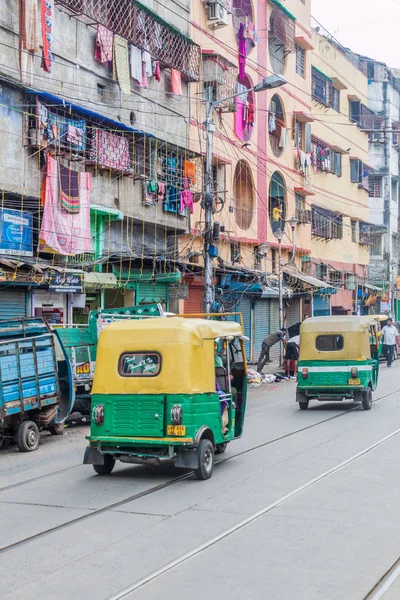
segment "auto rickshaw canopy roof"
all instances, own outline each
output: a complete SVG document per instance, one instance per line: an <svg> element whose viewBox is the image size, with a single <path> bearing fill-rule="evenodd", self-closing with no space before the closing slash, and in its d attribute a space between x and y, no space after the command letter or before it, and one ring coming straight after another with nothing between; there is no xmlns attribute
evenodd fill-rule
<svg viewBox="0 0 400 600"><path fill-rule="evenodd" d="M370 326L378 327L373 317L343 316L311 317L303 322L300 329L300 361L311 360L324 361L347 360L360 361L365 360L371 357L371 351ZM317 350L316 345L316 340L318 336L338 334L343 337L343 348L339 350L325 351Z"/></svg>
<svg viewBox="0 0 400 600"><path fill-rule="evenodd" d="M216 386L214 359L214 339L239 338L244 335L241 325L233 321L221 321L196 318L170 317L167 318L151 318L139 321L121 321L112 323L100 334L97 352L96 365L93 388L93 394L189 394L215 392ZM131 353L158 353L161 358L161 368L156 376L124 376L119 373L119 364L122 354Z"/></svg>

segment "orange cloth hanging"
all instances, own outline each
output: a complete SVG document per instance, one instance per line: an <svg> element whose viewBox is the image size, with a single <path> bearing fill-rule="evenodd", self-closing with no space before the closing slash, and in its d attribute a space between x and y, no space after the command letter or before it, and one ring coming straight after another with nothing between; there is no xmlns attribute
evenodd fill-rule
<svg viewBox="0 0 400 600"><path fill-rule="evenodd" d="M171 69L171 85L172 93L175 95L183 95L182 88L182 84L181 73L175 69Z"/></svg>
<svg viewBox="0 0 400 600"><path fill-rule="evenodd" d="M196 163L190 160L184 160L183 167L183 177L189 179L190 179L191 183L194 184L196 183Z"/></svg>

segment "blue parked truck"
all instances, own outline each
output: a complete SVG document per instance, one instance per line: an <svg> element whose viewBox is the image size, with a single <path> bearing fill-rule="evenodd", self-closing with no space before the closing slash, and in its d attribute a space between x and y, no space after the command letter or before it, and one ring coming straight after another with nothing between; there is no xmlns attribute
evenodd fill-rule
<svg viewBox="0 0 400 600"><path fill-rule="evenodd" d="M0 447L6 440L15 439L20 450L25 452L37 450L40 440L40 431L47 429L53 434L62 434L65 421L72 409L74 402L74 388L70 363L57 333L52 331L43 319L38 318L0 321Z"/></svg>

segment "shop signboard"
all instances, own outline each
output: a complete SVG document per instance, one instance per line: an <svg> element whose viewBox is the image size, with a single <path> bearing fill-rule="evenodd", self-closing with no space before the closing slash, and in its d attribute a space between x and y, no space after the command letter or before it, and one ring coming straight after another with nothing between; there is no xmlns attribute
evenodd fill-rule
<svg viewBox="0 0 400 600"><path fill-rule="evenodd" d="M83 290L83 272L79 273L68 271L60 273L52 273L49 283L49 292L65 293L82 294Z"/></svg>
<svg viewBox="0 0 400 600"><path fill-rule="evenodd" d="M0 211L0 255L33 256L33 225L32 214L25 211L13 210L3 207Z"/></svg>

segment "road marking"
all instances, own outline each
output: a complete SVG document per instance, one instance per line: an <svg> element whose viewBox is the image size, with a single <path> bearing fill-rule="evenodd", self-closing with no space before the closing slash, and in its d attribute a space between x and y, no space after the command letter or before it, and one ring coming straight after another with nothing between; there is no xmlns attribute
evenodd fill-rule
<svg viewBox="0 0 400 600"><path fill-rule="evenodd" d="M391 433L331 468L292 491L282 497L276 501L268 505L211 539L151 573L107 599L110 600L120 600L145 585L185 562L238 531L247 525L253 522L272 510L331 475L341 470L351 463L383 444L400 433L400 427ZM381 597L376 596L374 600Z"/></svg>
<svg viewBox="0 0 400 600"><path fill-rule="evenodd" d="M380 600L385 594L393 585L400 575L400 556L367 595L365 596L363 600Z"/></svg>

